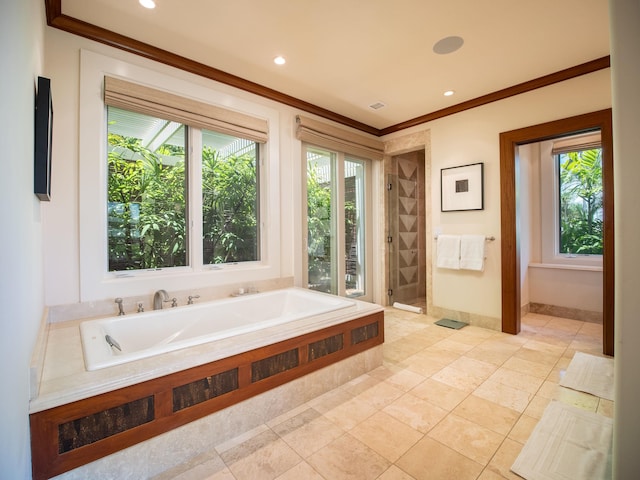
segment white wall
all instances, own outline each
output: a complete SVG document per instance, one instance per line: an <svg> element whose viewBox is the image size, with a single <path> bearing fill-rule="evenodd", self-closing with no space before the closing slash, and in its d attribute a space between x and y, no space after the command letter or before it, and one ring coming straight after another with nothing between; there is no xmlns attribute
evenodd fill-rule
<svg viewBox="0 0 640 480"><path fill-rule="evenodd" d="M0 291L2 304L0 314L0 383L3 392L0 396L0 477L14 479L31 478L29 426L28 421L29 393L29 365L43 310L42 234L41 211L47 206L41 205L33 193L33 158L34 92L37 76L43 74L43 53L44 5L42 0L0 0L0 63L3 72L0 93L0 143L2 147L0 185L0 224L2 228L0 239Z"/></svg>
<svg viewBox="0 0 640 480"><path fill-rule="evenodd" d="M483 273L444 270L433 267L433 305L438 307L492 317L499 321L501 314L500 226L499 133L610 107L610 70L603 70L457 114L387 136L386 140L426 128L430 129L431 139L432 195L427 210L431 210L433 230L451 234L476 233L496 236L496 241L487 245L487 261ZM440 169L477 162L485 162L485 207L484 211L459 212L440 212ZM431 232L427 232L428 238L432 237Z"/></svg>
<svg viewBox="0 0 640 480"><path fill-rule="evenodd" d="M610 0L611 49L614 141L615 226L615 396L613 462L615 479L640 478L640 456L638 452L638 435L640 431L640 378L638 367L640 363L640 302L638 274L640 263L640 250L637 245L640 234L640 216L637 209L640 204L640 190L637 185L640 174L640 134L640 91L637 86L640 75L640 3L636 0Z"/></svg>
<svg viewBox="0 0 640 480"><path fill-rule="evenodd" d="M552 142L547 140L518 147L520 160L519 201L521 284L521 302L523 307L531 302L541 304L595 312L603 312L603 276L602 271L582 265L564 267L553 253L556 247L552 237L555 233L553 217L549 217L554 208L553 202L550 198L554 193L554 187L548 184L548 180L541 172L541 162L550 155ZM601 266L601 261L594 262ZM575 259L578 263L583 260Z"/></svg>

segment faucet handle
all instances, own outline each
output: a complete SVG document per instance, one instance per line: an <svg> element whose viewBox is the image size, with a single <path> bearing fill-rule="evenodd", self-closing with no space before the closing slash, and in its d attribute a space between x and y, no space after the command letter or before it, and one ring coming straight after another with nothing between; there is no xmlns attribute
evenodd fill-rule
<svg viewBox="0 0 640 480"><path fill-rule="evenodd" d="M138 308L137 312L139 313L144 312L144 310L143 303L141 302L138 303Z"/></svg>
<svg viewBox="0 0 640 480"><path fill-rule="evenodd" d="M177 299L175 296L173 299L172 297L171 303L171 307L177 307Z"/></svg>
<svg viewBox="0 0 640 480"><path fill-rule="evenodd" d="M190 295L189 297L188 295L188 300L187 304L190 305L194 303L193 300L194 299L200 298L200 295Z"/></svg>

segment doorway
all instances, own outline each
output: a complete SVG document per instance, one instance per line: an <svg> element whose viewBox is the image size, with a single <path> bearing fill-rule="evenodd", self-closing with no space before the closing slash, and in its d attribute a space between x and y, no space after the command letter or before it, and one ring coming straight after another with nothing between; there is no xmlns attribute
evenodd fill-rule
<svg viewBox="0 0 640 480"><path fill-rule="evenodd" d="M521 326L521 278L517 194L517 182L519 169L518 146L583 132L600 130L602 141L603 184L604 236L603 271L603 354L613 355L614 351L614 281L613 150L611 108L600 111L502 133L500 135L501 226L502 238L501 252L502 272L502 331L513 334L519 333Z"/></svg>
<svg viewBox="0 0 640 480"><path fill-rule="evenodd" d="M427 269L425 228L425 151L423 149L396 155L391 158L391 167L386 176L387 204L388 216L387 220L388 284L387 293L389 306L395 302L422 308L426 311L426 275Z"/></svg>

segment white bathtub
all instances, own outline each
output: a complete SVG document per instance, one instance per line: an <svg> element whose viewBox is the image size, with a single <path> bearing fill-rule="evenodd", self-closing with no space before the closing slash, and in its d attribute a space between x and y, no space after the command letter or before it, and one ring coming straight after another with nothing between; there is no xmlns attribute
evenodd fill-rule
<svg viewBox="0 0 640 480"><path fill-rule="evenodd" d="M356 303L352 300L298 288L297 287L166 309L86 321L79 325L86 369L95 370L213 341L350 307ZM116 341L121 350L109 345L106 336Z"/></svg>

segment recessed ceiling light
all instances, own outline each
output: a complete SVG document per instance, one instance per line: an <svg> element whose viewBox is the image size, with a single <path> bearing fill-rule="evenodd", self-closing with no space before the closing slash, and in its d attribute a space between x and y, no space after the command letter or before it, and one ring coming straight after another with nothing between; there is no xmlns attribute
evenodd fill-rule
<svg viewBox="0 0 640 480"><path fill-rule="evenodd" d="M152 9L155 8L156 4L155 4L154 0L139 0L140 5L148 9Z"/></svg>
<svg viewBox="0 0 640 480"><path fill-rule="evenodd" d="M452 53L456 51L461 48L464 43L464 38L457 36L451 36L443 38L434 44L433 49L434 53L443 55Z"/></svg>
<svg viewBox="0 0 640 480"><path fill-rule="evenodd" d="M273 61L274 61L275 64L279 65L283 65L286 63L286 59L282 56L276 56Z"/></svg>
<svg viewBox="0 0 640 480"><path fill-rule="evenodd" d="M455 92L452 90L448 90L444 92L444 96L450 96L454 95Z"/></svg>

